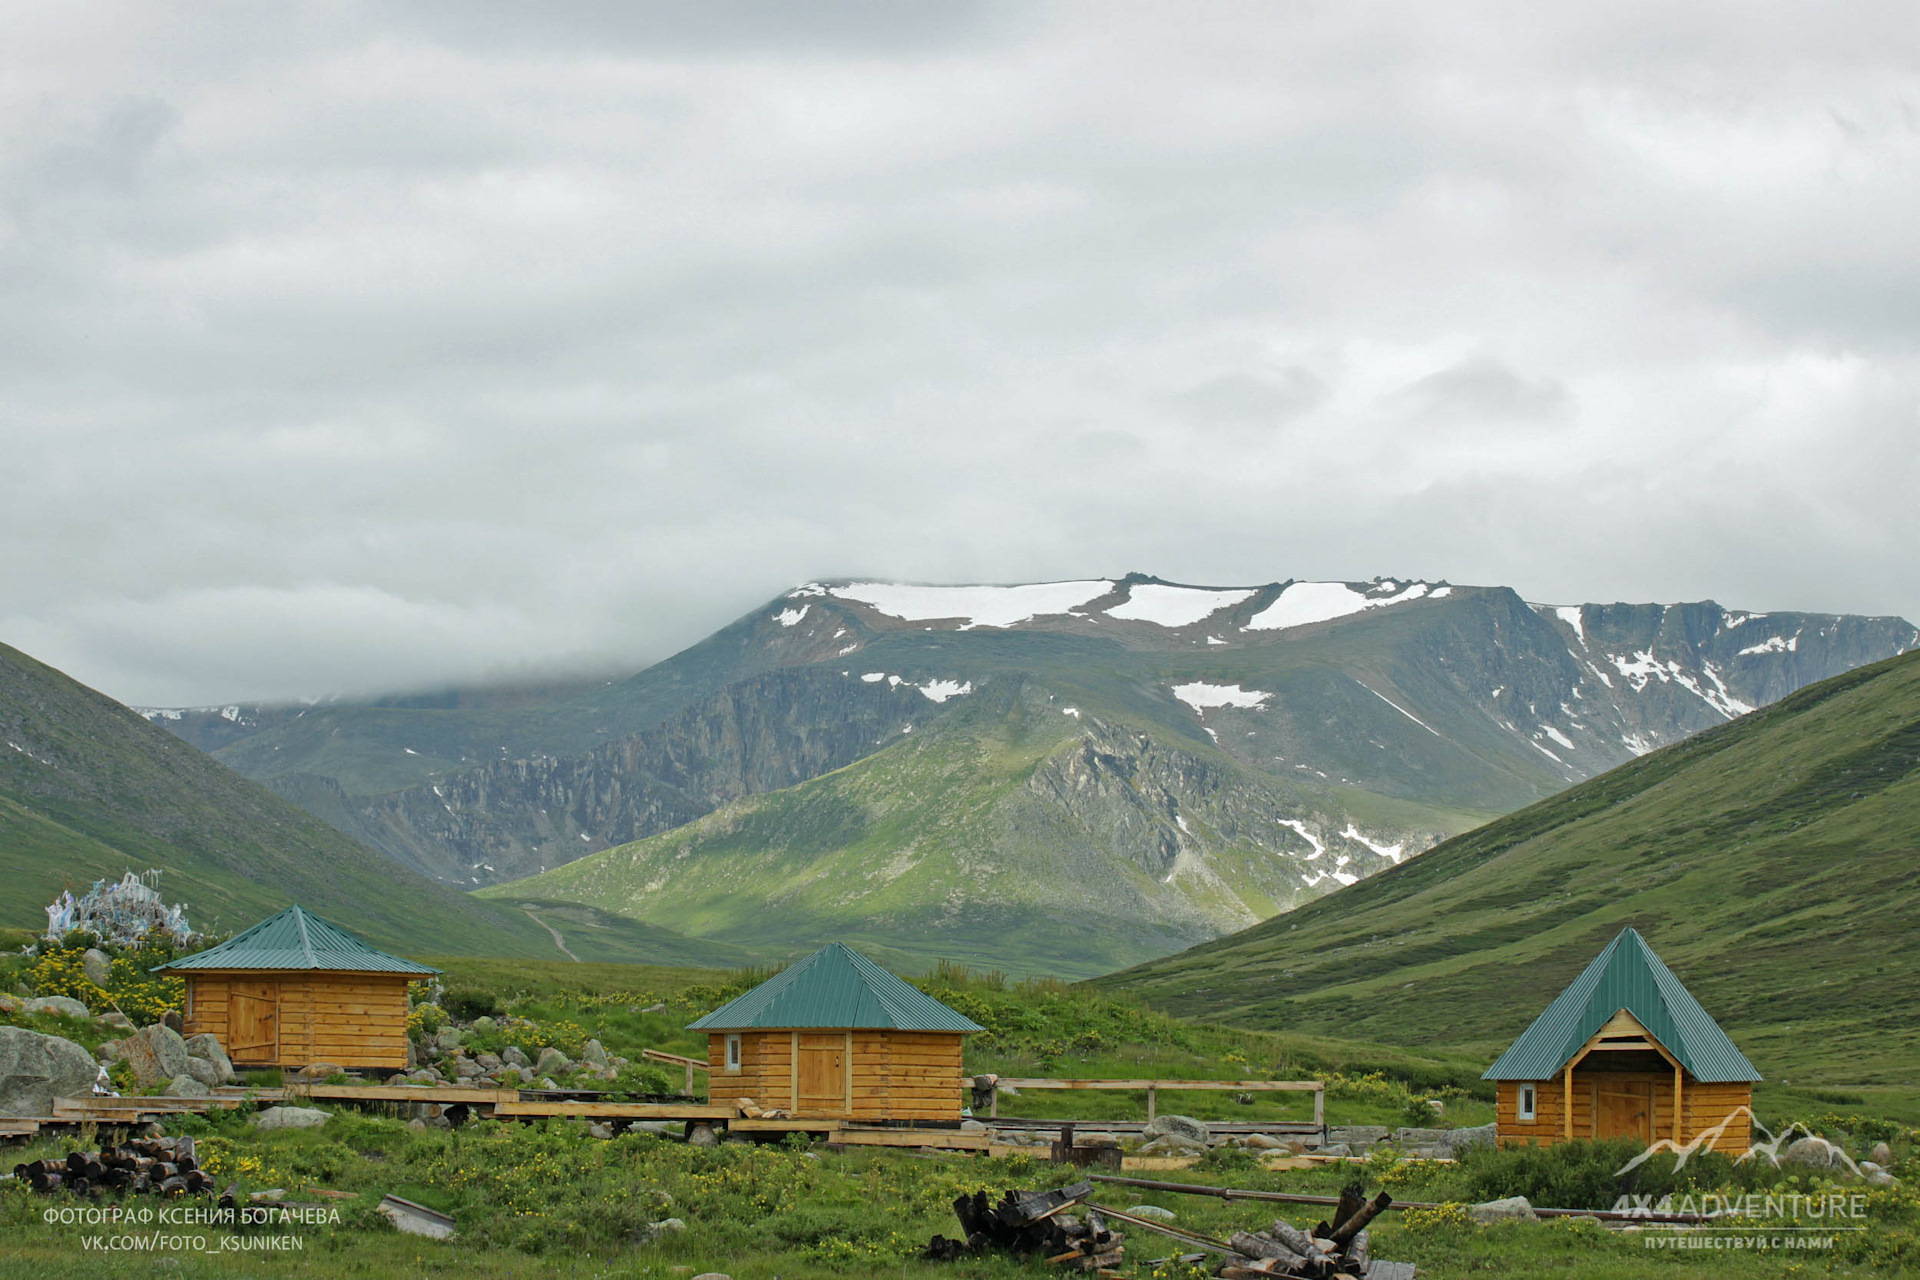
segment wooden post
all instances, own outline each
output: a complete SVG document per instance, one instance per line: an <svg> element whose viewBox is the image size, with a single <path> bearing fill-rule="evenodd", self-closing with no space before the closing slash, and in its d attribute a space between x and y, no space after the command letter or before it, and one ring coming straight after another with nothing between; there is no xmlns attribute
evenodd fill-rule
<svg viewBox="0 0 1920 1280"><path fill-rule="evenodd" d="M989 1118L998 1118L998 1105L999 1099L998 1095L997 1080L990 1092Z"/></svg>
<svg viewBox="0 0 1920 1280"><path fill-rule="evenodd" d="M1677 1063L1674 1068L1674 1103L1673 1134L1672 1141L1677 1145L1683 1144L1685 1140L1683 1132L1683 1069Z"/></svg>
<svg viewBox="0 0 1920 1280"><path fill-rule="evenodd" d="M850 1029L844 1032L843 1066L844 1070L844 1114L850 1117L854 1114L855 1106L853 1092L854 1071L853 1066L853 1035Z"/></svg>
<svg viewBox="0 0 1920 1280"><path fill-rule="evenodd" d="M1156 1090L1150 1083L1147 1089L1147 1123L1152 1125L1156 1116Z"/></svg>
<svg viewBox="0 0 1920 1280"><path fill-rule="evenodd" d="M1313 1122L1322 1129L1322 1137L1324 1142L1325 1134L1325 1091L1324 1086L1314 1091Z"/></svg>
<svg viewBox="0 0 1920 1280"><path fill-rule="evenodd" d="M684 1095L690 1098L694 1095L694 1067L689 1063L685 1068L685 1078Z"/></svg>
<svg viewBox="0 0 1920 1280"><path fill-rule="evenodd" d="M791 1042L790 1053L790 1108L796 1115L800 1109L798 1089L799 1077L799 1030L790 1031Z"/></svg>
<svg viewBox="0 0 1920 1280"><path fill-rule="evenodd" d="M1563 1072L1564 1090L1564 1138L1570 1142L1574 1136L1573 1105L1573 1064L1570 1060Z"/></svg>

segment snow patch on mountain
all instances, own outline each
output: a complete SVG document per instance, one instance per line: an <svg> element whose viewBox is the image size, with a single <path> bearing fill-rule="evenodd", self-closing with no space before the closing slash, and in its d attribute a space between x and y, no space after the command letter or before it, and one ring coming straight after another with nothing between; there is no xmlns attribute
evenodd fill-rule
<svg viewBox="0 0 1920 1280"><path fill-rule="evenodd" d="M924 696L936 703L943 703L952 697L963 696L972 692L973 687L971 683L947 679L945 680L934 680L917 687Z"/></svg>
<svg viewBox="0 0 1920 1280"><path fill-rule="evenodd" d="M1270 694L1262 691L1245 689L1237 684L1215 684L1201 681L1171 687L1174 696L1198 712L1211 708L1234 707L1246 709L1262 708Z"/></svg>
<svg viewBox="0 0 1920 1280"><path fill-rule="evenodd" d="M1305 857L1304 861L1313 861L1321 857L1325 850L1323 842L1298 819L1277 819L1278 824L1289 828L1308 842L1313 851Z"/></svg>
<svg viewBox="0 0 1920 1280"><path fill-rule="evenodd" d="M1103 611L1111 618L1144 621L1170 628L1184 627L1202 620L1222 610L1241 603L1255 594L1255 589L1215 589L1144 583L1131 586L1126 602Z"/></svg>
<svg viewBox="0 0 1920 1280"><path fill-rule="evenodd" d="M1366 836L1350 821L1345 829L1340 833L1343 838L1362 844L1377 854L1387 858L1398 866L1404 855L1404 841L1389 845L1378 843Z"/></svg>
<svg viewBox="0 0 1920 1280"><path fill-rule="evenodd" d="M866 582L821 589L825 594L866 605L883 614L909 621L961 619L963 630L978 627L1007 627L1039 616L1064 614L1109 593L1115 585L1108 579L1005 586L936 586Z"/></svg>
<svg viewBox="0 0 1920 1280"><path fill-rule="evenodd" d="M1792 652L1797 650L1799 633L1791 637L1770 637L1764 642L1743 648L1738 651L1740 656L1756 655L1771 652Z"/></svg>
<svg viewBox="0 0 1920 1280"><path fill-rule="evenodd" d="M810 605L802 605L798 609L788 608L775 615L775 619L784 627L791 627L797 625L807 614L811 607Z"/></svg>
<svg viewBox="0 0 1920 1280"><path fill-rule="evenodd" d="M1284 589L1280 596L1247 623L1245 630L1280 630L1328 621L1367 610L1420 599L1430 594L1428 583L1411 583L1402 588L1397 583L1385 581L1366 591L1357 590L1344 582L1295 582ZM1443 589L1432 593L1438 596L1446 593ZM1387 594L1375 594L1383 589Z"/></svg>

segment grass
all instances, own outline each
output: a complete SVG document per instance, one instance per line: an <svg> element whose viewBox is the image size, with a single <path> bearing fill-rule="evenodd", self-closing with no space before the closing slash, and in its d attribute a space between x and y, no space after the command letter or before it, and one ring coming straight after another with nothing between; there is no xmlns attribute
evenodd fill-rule
<svg viewBox="0 0 1920 1280"><path fill-rule="evenodd" d="M1654 754L1444 844L1409 863L1242 933L1096 981L1105 990L1129 990L1171 1011L1211 1020L1492 1052L1512 1039L1622 927L1636 926L1768 1078L1800 1085L1905 1090L1920 1088L1920 997L1886 944L1920 934L1920 898L1913 883L1920 810L1920 655L1907 655L1815 685L1740 720Z"/></svg>

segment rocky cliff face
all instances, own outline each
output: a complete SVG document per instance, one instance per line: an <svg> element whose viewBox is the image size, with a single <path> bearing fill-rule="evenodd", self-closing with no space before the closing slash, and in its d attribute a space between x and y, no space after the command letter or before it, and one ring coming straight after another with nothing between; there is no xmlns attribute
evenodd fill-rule
<svg viewBox="0 0 1920 1280"><path fill-rule="evenodd" d="M431 876L454 883L490 884L531 875L604 848L669 830L746 795L780 789L852 763L941 710L920 688L904 683L862 682L823 667L788 668L740 681L657 727L573 757L499 760L416 787L378 796L352 796L310 773L275 778L268 784L351 833Z"/></svg>

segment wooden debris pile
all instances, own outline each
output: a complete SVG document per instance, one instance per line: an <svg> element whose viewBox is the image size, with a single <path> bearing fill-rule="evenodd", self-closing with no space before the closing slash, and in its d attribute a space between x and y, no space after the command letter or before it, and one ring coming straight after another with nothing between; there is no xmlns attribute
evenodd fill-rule
<svg viewBox="0 0 1920 1280"><path fill-rule="evenodd" d="M935 1235L923 1256L930 1260L948 1260L993 1251L1009 1253L1022 1258L1037 1256L1060 1269L1111 1277L1123 1258L1123 1234L1110 1229L1100 1210L1088 1206L1084 1214L1069 1213L1092 1193L1092 1183L1081 1182L1050 1191L1007 1190L997 1203L984 1191L957 1198L953 1205L963 1233L958 1240Z"/></svg>
<svg viewBox="0 0 1920 1280"><path fill-rule="evenodd" d="M83 1195L110 1189L135 1194L198 1194L213 1189L213 1178L199 1167L193 1137L136 1139L94 1151L72 1151L62 1160L47 1159L16 1164L13 1174L37 1192L50 1193L61 1190Z"/></svg>
<svg viewBox="0 0 1920 1280"><path fill-rule="evenodd" d="M1376 1260L1371 1257L1368 1224L1393 1203L1385 1191L1368 1201L1359 1183L1348 1184L1328 1218L1308 1233L1279 1218L1267 1230L1255 1233L1237 1232L1227 1240L1235 1251L1214 1273L1226 1280L1249 1280L1253 1277L1284 1276L1315 1280L1413 1280L1413 1265Z"/></svg>

